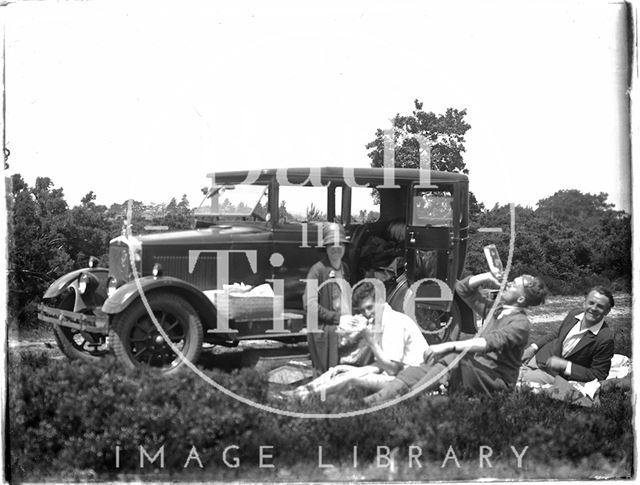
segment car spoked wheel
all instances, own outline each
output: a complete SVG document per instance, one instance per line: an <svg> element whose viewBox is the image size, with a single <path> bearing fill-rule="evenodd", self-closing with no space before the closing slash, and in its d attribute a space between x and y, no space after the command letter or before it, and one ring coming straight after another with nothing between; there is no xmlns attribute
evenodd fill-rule
<svg viewBox="0 0 640 485"><path fill-rule="evenodd" d="M106 340L106 335L83 331L76 329L59 325L54 325L53 328L54 337L62 353L68 358L72 360L78 359L88 361L96 361L107 355L109 351ZM58 308L71 311L74 305L75 295L69 295L63 299Z"/></svg>
<svg viewBox="0 0 640 485"><path fill-rule="evenodd" d="M128 368L147 366L160 369L164 372L171 372L183 366L183 362L158 330L142 301L138 300L118 316L110 333L110 338L114 352L119 360ZM158 323L174 346L191 362L197 361L203 341L203 329L197 314L189 303L176 295L160 292L149 295L148 302Z"/></svg>
<svg viewBox="0 0 640 485"><path fill-rule="evenodd" d="M129 339L131 346L131 352L133 357L137 362L160 367L170 365L176 360L176 355L154 324L149 316L144 316L133 326ZM172 313L160 311L154 311L154 315L159 324L176 348L182 352L186 341L186 335L188 331L188 323L179 319Z"/></svg>
<svg viewBox="0 0 640 485"><path fill-rule="evenodd" d="M432 307L424 304L416 303L415 313L417 322L427 342L431 345L457 339L459 335L459 325L461 318L461 314L456 301L454 301L450 312Z"/></svg>

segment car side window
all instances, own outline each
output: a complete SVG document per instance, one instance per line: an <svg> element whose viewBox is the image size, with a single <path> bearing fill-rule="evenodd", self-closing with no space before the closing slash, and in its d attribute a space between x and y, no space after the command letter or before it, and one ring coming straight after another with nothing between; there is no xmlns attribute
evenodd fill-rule
<svg viewBox="0 0 640 485"><path fill-rule="evenodd" d="M415 189L412 199L413 206L412 225L417 226L448 227L453 227L453 198L451 192L447 191L437 191L431 190Z"/></svg>
<svg viewBox="0 0 640 485"><path fill-rule="evenodd" d="M351 223L371 223L377 221L380 216L380 204L376 201L376 196L371 188L365 187L351 187Z"/></svg>
<svg viewBox="0 0 640 485"><path fill-rule="evenodd" d="M281 185L279 189L279 213L278 215L280 223L297 223L317 221L327 222L327 187L303 186L295 186Z"/></svg>

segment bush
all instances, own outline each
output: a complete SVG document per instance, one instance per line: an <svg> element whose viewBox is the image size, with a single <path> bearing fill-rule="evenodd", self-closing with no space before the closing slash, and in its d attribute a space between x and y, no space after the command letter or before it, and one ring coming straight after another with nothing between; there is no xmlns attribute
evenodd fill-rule
<svg viewBox="0 0 640 485"><path fill-rule="evenodd" d="M96 365L51 360L27 353L19 360L10 360L9 413L11 467L16 479L60 476L88 479L96 475L113 479L120 473L148 473L159 468L157 462L139 469L139 446L143 446L151 457L164 445L165 472L176 473L183 471L191 446L195 446L205 468L232 478L252 467L257 470L259 445L271 445L278 466L294 467L306 461L317 464L318 446L324 446L324 461L350 466L353 446L358 446L359 461L372 462L378 446L400 447L421 446L424 458L442 462L449 446L453 446L460 460L477 460L479 446L491 446L497 457L512 457L511 445L520 450L529 445L527 457L545 463L554 460L575 462L593 456L631 463L633 447L631 397L629 391L620 390L602 395L602 406L589 409L577 408L544 396L523 392L471 398L462 394L448 398L421 396L376 413L345 419L296 419L257 410L224 395L190 372L165 377L146 370L125 372L110 359ZM204 370L207 375L234 392L258 402L278 407L278 402L269 402L265 377L256 371L247 369L231 374ZM289 410L332 413L364 407L359 392L350 392L346 396L286 405ZM242 468L228 469L222 462L223 449L235 444ZM120 468L115 468L116 446L120 446ZM198 468L194 459L190 468Z"/></svg>
<svg viewBox="0 0 640 485"><path fill-rule="evenodd" d="M100 473L115 473L115 450L118 445L123 450L120 470L137 469L137 448L139 444L152 453L164 444L168 470L182 468L191 442L201 451L220 453L226 444L246 442L254 430L259 428L262 414L214 390L198 377L188 372L166 377L148 370L125 372L110 358L97 365L63 361L50 362L44 368L39 357L27 354L21 360L22 366L18 369L18 362L13 360L10 397L11 454L12 469L19 475L38 470L46 474L74 468L91 469ZM266 385L254 370L244 370L231 375L215 372L207 372L211 377L232 391L258 401L265 401Z"/></svg>
<svg viewBox="0 0 640 485"><path fill-rule="evenodd" d="M629 214L615 210L606 202L607 194L583 194L575 190L559 192L538 202L536 210L526 207L517 206L512 275L527 273L542 277L552 294L578 294L597 284L609 285L616 291L629 291L631 287L631 220ZM493 209L484 210L472 224L466 262L466 273L477 274L488 270L482 249L486 244L495 244L506 263L509 247L510 222L509 207L496 205ZM479 227L500 227L504 232L500 234L490 234L474 231Z"/></svg>

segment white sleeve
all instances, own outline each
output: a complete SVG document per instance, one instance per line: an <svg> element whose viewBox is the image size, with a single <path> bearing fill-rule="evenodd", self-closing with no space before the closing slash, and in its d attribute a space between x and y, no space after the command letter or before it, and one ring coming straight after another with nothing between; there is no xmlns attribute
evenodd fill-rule
<svg viewBox="0 0 640 485"><path fill-rule="evenodd" d="M407 365L412 366L416 366L423 363L423 355L429 346L424 337L418 325L414 321L407 317L405 328L405 343L406 349L403 363Z"/></svg>
<svg viewBox="0 0 640 485"><path fill-rule="evenodd" d="M569 377L571 376L572 365L571 361L568 361L567 365L565 369L564 374Z"/></svg>
<svg viewBox="0 0 640 485"><path fill-rule="evenodd" d="M398 325L386 325L383 331L381 342L382 353L388 360L402 363L404 362L405 346L405 329Z"/></svg>

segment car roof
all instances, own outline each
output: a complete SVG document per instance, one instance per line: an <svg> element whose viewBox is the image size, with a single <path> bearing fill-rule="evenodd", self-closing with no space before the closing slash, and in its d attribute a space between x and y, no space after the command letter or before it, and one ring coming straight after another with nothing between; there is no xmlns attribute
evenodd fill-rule
<svg viewBox="0 0 640 485"><path fill-rule="evenodd" d="M251 180L258 175L254 183L266 182L277 176L281 181L285 174L287 179L291 184L299 184L305 181L313 169L316 179L319 171L320 179L323 186L329 181L342 182L348 177L354 176L357 184L379 184L384 183L385 169L381 167L354 168L346 167L307 167L305 168L287 168L254 170L215 172L207 174L217 184L221 182L234 183L240 183L247 180L250 173L252 174ZM395 168L393 172L393 178L396 183L407 183L420 180L421 170L413 168ZM468 177L463 174L430 170L430 180L435 183L448 182L468 182Z"/></svg>

